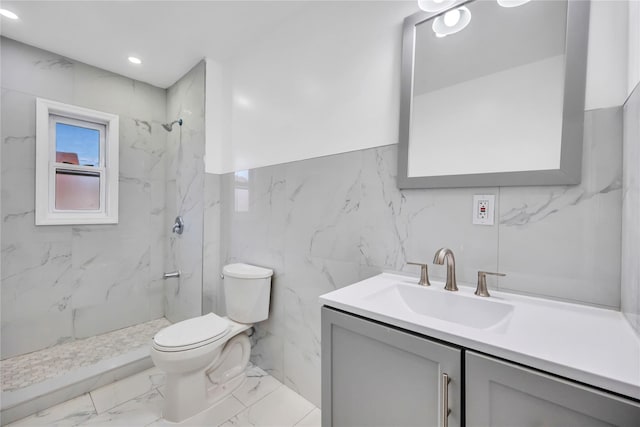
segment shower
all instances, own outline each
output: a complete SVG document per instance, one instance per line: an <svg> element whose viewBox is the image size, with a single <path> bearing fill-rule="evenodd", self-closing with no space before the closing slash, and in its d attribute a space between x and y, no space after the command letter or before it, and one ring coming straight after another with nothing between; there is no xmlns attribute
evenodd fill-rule
<svg viewBox="0 0 640 427"><path fill-rule="evenodd" d="M174 124L178 123L180 127L181 125L182 127L183 121L181 118L179 119L167 124L162 124L162 127L169 132L171 132Z"/></svg>

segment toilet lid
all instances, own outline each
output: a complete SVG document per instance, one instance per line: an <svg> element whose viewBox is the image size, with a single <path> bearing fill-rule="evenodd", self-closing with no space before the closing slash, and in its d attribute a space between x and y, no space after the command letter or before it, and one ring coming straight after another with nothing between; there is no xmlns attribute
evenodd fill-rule
<svg viewBox="0 0 640 427"><path fill-rule="evenodd" d="M191 347L215 341L227 334L230 328L228 320L220 317L210 312L209 314L179 322L165 328L160 331L155 335L153 340L155 345L164 348L178 348Z"/></svg>

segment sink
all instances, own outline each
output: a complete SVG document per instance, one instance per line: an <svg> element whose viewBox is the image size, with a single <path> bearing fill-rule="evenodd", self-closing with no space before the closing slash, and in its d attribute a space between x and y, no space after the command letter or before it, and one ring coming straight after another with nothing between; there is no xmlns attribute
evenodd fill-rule
<svg viewBox="0 0 640 427"><path fill-rule="evenodd" d="M513 310L513 306L508 303L465 294L418 286L419 285L398 283L390 286L380 291L365 297L366 302L373 310L377 307L395 310L405 310L421 316L425 316L478 329L490 329L509 317Z"/></svg>

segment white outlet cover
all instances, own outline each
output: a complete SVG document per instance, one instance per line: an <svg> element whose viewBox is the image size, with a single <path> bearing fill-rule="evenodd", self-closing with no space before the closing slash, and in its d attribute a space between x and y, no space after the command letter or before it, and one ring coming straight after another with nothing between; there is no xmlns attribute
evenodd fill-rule
<svg viewBox="0 0 640 427"><path fill-rule="evenodd" d="M479 225L494 225L494 217L495 195L473 195L472 220L472 224Z"/></svg>

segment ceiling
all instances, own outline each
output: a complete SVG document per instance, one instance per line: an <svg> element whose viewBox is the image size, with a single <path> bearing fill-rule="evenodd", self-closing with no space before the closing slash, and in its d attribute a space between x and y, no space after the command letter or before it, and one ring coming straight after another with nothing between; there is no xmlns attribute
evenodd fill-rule
<svg viewBox="0 0 640 427"><path fill-rule="evenodd" d="M277 27L279 23L329 2L299 1L130 1L2 1L1 7L10 10L20 17L16 22L2 17L0 33L4 36L110 71L163 88L169 87L203 58L218 60L229 59L246 47ZM143 61L141 65L134 65L127 60L128 56L137 56Z"/></svg>

